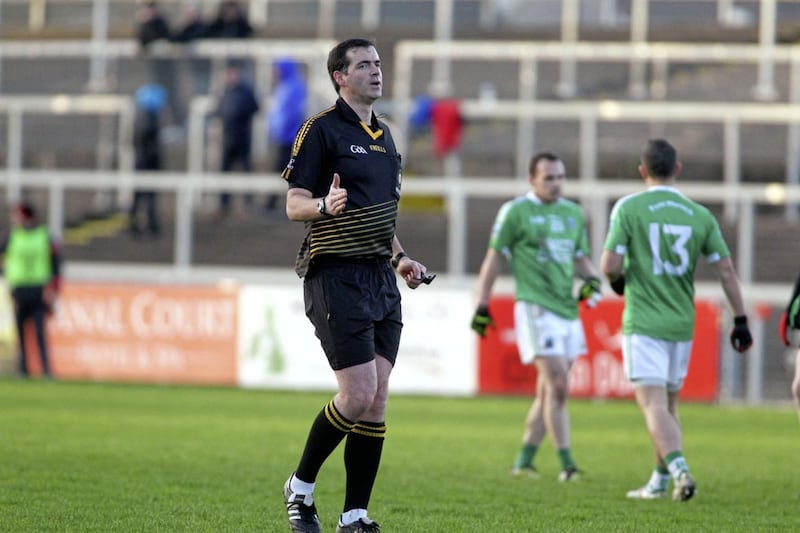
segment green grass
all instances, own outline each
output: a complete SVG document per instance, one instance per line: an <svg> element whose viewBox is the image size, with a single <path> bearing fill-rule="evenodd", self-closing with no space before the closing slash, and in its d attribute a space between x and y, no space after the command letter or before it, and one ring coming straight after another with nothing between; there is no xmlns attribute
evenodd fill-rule
<svg viewBox="0 0 800 533"><path fill-rule="evenodd" d="M507 470L517 450L528 398L459 399L397 396L390 401L387 442L369 513L389 532L583 531L723 531L800 531L800 428L793 410L686 405L681 412L686 434L684 448L700 489L688 504L669 501L626 501L624 492L645 482L652 465L650 445L634 403L571 401L575 457L586 474L577 484L558 484L558 460L548 440L536 459L542 478L535 481L508 478ZM311 421L330 394L219 389L0 380L0 531L287 531L281 495L282 483L296 465ZM321 470L316 495L324 532L333 532L343 498L343 469L340 448Z"/></svg>

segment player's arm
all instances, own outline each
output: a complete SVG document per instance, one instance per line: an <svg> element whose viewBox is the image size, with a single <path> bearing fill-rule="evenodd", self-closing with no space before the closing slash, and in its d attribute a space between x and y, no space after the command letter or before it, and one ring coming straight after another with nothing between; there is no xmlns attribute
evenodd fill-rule
<svg viewBox="0 0 800 533"><path fill-rule="evenodd" d="M608 280L613 290L621 296L624 292L624 281L623 262L624 256L610 250L604 250L601 256L600 265L601 270Z"/></svg>
<svg viewBox="0 0 800 533"><path fill-rule="evenodd" d="M731 257L727 256L719 260L716 264L721 285L734 316L741 316L745 315L745 310L740 288L738 277Z"/></svg>
<svg viewBox="0 0 800 533"><path fill-rule="evenodd" d="M478 297L478 305L488 306L492 290L494 283L500 272L504 258L500 253L489 247L482 262L479 274Z"/></svg>
<svg viewBox="0 0 800 533"><path fill-rule="evenodd" d="M480 267L478 291L478 303L471 324L471 328L482 337L485 337L486 333L488 327L494 327L495 323L489 311L488 305L494 283L499 274L504 258L499 252L490 247L487 252Z"/></svg>
<svg viewBox="0 0 800 533"><path fill-rule="evenodd" d="M576 273L584 282L580 288L578 297L580 301L585 301L588 307L595 307L602 297L602 285L601 276L598 270L587 256L581 256L575 258L574 264Z"/></svg>
<svg viewBox="0 0 800 533"><path fill-rule="evenodd" d="M751 347L753 340L747 322L743 300L738 279L733 262L730 256L726 256L719 260L716 264L718 271L721 285L734 315L734 325L730 334L730 340L734 349L742 353Z"/></svg>
<svg viewBox="0 0 800 533"><path fill-rule="evenodd" d="M408 287L414 289L420 286L420 284L424 283L427 269L424 265L408 256L396 235L394 235L392 243L392 250L393 256L392 261L392 265L397 273L405 280Z"/></svg>

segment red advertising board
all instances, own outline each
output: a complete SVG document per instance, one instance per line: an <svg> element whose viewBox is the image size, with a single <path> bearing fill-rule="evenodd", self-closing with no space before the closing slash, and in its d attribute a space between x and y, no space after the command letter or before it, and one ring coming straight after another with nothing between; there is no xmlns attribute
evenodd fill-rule
<svg viewBox="0 0 800 533"><path fill-rule="evenodd" d="M588 346L588 354L578 359L572 367L570 381L570 395L574 397L595 398L631 398L633 391L624 374L621 349L621 317L624 303L621 298L604 299L595 309L581 308L581 318L583 322ZM532 365L521 365L518 355L513 322L513 298L508 296L492 298L490 308L497 327L489 330L484 340L479 338L478 357L479 370L478 389L479 394L515 394L534 395L536 371ZM682 399L701 401L716 401L719 388L719 309L714 303L697 300L695 334L689 372L681 394Z"/></svg>
<svg viewBox="0 0 800 533"><path fill-rule="evenodd" d="M48 324L53 372L61 378L148 382L235 385L237 381L237 360L236 353L238 328L237 289L231 288L152 285L66 283L59 300L59 308Z"/></svg>

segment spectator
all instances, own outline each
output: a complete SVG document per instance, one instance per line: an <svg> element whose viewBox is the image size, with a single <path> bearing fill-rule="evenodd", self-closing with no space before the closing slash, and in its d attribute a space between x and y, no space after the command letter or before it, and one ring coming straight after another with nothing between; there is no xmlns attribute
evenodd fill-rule
<svg viewBox="0 0 800 533"><path fill-rule="evenodd" d="M208 28L202 17L201 12L197 6L190 4L183 7L181 24L172 37L173 42L188 46L200 39L206 37ZM193 79L193 96L208 94L209 90L210 63L209 59L195 55L193 50L189 49L188 65Z"/></svg>
<svg viewBox="0 0 800 533"><path fill-rule="evenodd" d="M3 268L6 282L10 289L14 307L19 346L19 374L26 377L29 375L25 329L27 323L32 320L34 324L40 359L44 376L53 377L49 361L45 325L46 315L53 312L60 283L61 256L59 248L51 236L46 226L39 223L33 205L23 201L14 206L11 213L11 228L7 236L0 244L0 252L4 260Z"/></svg>
<svg viewBox="0 0 800 533"><path fill-rule="evenodd" d="M220 3L218 13L216 17L209 25L207 29L206 36L213 38L228 39L238 39L251 37L253 30L248 21L246 16L238 2L234 0L225 0Z"/></svg>
<svg viewBox="0 0 800 533"><path fill-rule="evenodd" d="M295 137L305 117L305 113L307 97L307 88L298 62L290 58L277 59L274 66L276 83L267 119L267 127L269 139L274 148L273 171L278 173L282 172L289 162ZM276 208L277 196L273 194L268 197L266 207L268 211L272 211Z"/></svg>
<svg viewBox="0 0 800 533"><path fill-rule="evenodd" d="M259 105L249 81L244 77L239 63L233 62L226 67L225 76L225 85L214 114L222 120L222 161L221 168L222 172L230 172L237 169L243 172L251 172L252 118L259 110ZM222 192L219 198L219 217L223 218L230 213L230 193Z"/></svg>
<svg viewBox="0 0 800 533"><path fill-rule="evenodd" d="M253 29L249 23L246 15L239 3L234 0L223 0L219 5L217 16L207 25L206 37L218 39L246 39L251 37L253 33ZM239 62L242 70L249 79L253 79L252 73L253 69L250 61L240 57L231 59Z"/></svg>
<svg viewBox="0 0 800 533"><path fill-rule="evenodd" d="M135 170L157 171L162 169L162 157L160 141L160 113L164 106L166 94L162 87L152 84L148 84L139 88L136 93L136 100L137 110L134 127ZM156 205L157 199L155 190L143 190L137 189L134 193L134 197L129 214L129 232L135 237L141 235L142 231L139 224L140 210L145 209L147 230L151 236L156 237L160 234L160 226Z"/></svg>
<svg viewBox="0 0 800 533"><path fill-rule="evenodd" d="M159 45L170 42L172 38L170 27L157 2L150 0L140 4L137 14L137 39L139 43L141 52L147 59L149 64L151 82L159 84L166 90L167 102L171 115L172 122L177 125L182 125L186 116L180 105L177 91L178 85L176 76L175 63L168 50L158 49Z"/></svg>

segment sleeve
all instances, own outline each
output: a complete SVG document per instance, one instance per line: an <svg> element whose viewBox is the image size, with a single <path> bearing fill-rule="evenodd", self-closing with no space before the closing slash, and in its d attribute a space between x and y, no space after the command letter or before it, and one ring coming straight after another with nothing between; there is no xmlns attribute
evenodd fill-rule
<svg viewBox="0 0 800 533"><path fill-rule="evenodd" d="M308 119L300 128L293 144L292 153L293 161L287 166L282 175L283 179L287 181L291 188L301 187L308 190L316 195L324 191L330 184L331 176L325 177L321 175L325 164L326 149L324 137L318 123Z"/></svg>
<svg viewBox="0 0 800 533"><path fill-rule="evenodd" d="M730 256L730 251L723 237L718 223L714 217L709 212L710 222L711 226L705 243L703 247L702 252L709 263L717 263L721 258Z"/></svg>
<svg viewBox="0 0 800 533"><path fill-rule="evenodd" d="M603 249L623 256L627 251L629 236L625 228L623 201L619 200L613 208L610 216L609 229Z"/></svg>
<svg viewBox="0 0 800 533"><path fill-rule="evenodd" d="M589 257L591 253L585 217L582 211L580 209L577 216L581 228L579 238L576 244L575 256L576 258L585 257Z"/></svg>
<svg viewBox="0 0 800 533"><path fill-rule="evenodd" d="M792 294L786 309L787 313L790 312L794 302L800 295L800 276L798 276L797 280L796 280Z"/></svg>
<svg viewBox="0 0 800 533"><path fill-rule="evenodd" d="M503 204L498 212L492 227L489 243L490 248L507 256L510 254L514 241L514 213L512 207L514 202L508 202Z"/></svg>

